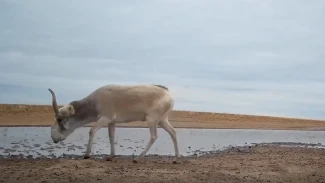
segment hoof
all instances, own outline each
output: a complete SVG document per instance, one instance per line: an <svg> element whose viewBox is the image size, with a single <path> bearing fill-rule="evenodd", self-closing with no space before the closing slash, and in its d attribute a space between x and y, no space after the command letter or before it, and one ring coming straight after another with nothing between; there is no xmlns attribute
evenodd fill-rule
<svg viewBox="0 0 325 183"><path fill-rule="evenodd" d="M84 158L85 159L89 159L91 157L89 155L85 155Z"/></svg>
<svg viewBox="0 0 325 183"><path fill-rule="evenodd" d="M139 162L135 159L131 162L136 163L137 163Z"/></svg>
<svg viewBox="0 0 325 183"><path fill-rule="evenodd" d="M176 164L180 164L175 160L171 163Z"/></svg>
<svg viewBox="0 0 325 183"><path fill-rule="evenodd" d="M115 156L108 156L106 159L106 161L112 161Z"/></svg>

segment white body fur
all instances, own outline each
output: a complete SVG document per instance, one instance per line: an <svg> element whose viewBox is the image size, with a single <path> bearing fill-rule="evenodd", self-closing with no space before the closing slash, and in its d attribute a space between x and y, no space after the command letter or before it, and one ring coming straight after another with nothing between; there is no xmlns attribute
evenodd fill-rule
<svg viewBox="0 0 325 183"><path fill-rule="evenodd" d="M168 120L168 115L174 105L174 101L167 88L159 85L136 85L132 86L114 85L108 85L99 88L86 97L77 101L73 101L59 109L57 107L56 98L54 93L50 88L49 90L52 94L53 108L56 116L55 123L52 127L51 132L51 136L54 142L56 143L65 139L76 129L92 122L96 122L91 128L89 134L89 140L84 158L89 158L91 152L94 135L96 131L103 127L108 127L109 138L110 140L111 153L107 160L111 160L115 155L115 148L114 144L115 128L115 123L123 123L135 121L146 121L150 132L150 139L145 149L134 161L135 163L139 158L143 158L157 138L157 126L160 126L169 133L173 141L175 156L173 163L177 163L179 157L179 153L175 129L170 124Z"/></svg>

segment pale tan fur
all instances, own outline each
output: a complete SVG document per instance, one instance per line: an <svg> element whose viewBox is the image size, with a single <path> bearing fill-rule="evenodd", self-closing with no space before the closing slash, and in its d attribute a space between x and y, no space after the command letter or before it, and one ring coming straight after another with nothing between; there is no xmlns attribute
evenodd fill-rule
<svg viewBox="0 0 325 183"><path fill-rule="evenodd" d="M86 153L84 158L89 158L91 152L93 139L96 131L103 127L108 127L111 150L111 154L108 158L110 161L115 155L114 139L115 133L115 124L136 121L146 121L150 132L150 139L144 151L133 161L137 163L137 159L144 157L157 138L157 125L159 125L169 133L173 141L175 152L175 158L173 162L175 163L179 157L179 153L175 129L170 124L168 121L168 114L173 109L174 101L169 92L167 87L159 85L134 85L130 86L120 85L108 85L99 88L81 100L71 102L58 110L56 125L53 125L52 136L53 141L56 142L63 140L74 131L74 130L91 122L96 122L91 128L89 134L89 140ZM53 129L58 129L57 131Z"/></svg>
<svg viewBox="0 0 325 183"><path fill-rule="evenodd" d="M59 114L61 114L63 116L71 116L75 114L74 107L72 105L68 104L69 105L66 105L60 108L59 110Z"/></svg>

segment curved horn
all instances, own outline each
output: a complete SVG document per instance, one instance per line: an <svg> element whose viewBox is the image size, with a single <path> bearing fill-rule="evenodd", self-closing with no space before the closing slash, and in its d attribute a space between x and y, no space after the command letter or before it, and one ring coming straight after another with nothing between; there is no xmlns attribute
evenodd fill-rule
<svg viewBox="0 0 325 183"><path fill-rule="evenodd" d="M56 115L58 114L58 110L56 98L55 94L52 89L49 88L48 90L51 92L52 96L52 106L54 111Z"/></svg>

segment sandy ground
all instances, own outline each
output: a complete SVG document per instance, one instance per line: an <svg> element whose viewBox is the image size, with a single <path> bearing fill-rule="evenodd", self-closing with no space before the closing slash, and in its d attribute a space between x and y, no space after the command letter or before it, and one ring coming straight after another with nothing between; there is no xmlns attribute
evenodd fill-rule
<svg viewBox="0 0 325 183"><path fill-rule="evenodd" d="M27 159L23 160L16 159L8 160L0 159L0 182L60 182L104 182L133 183L178 182L182 183L195 182L209 183L210 182L227 183L242 182L240 183L269 182L289 182L302 183L325 182L325 149L287 148L261 146L248 149L249 152L239 152L234 150L227 153L197 157L189 157L183 158L179 164L171 164L171 157L145 157L145 159L137 164L132 163L132 158L116 157L112 162L101 159L82 159L78 160L74 159L43 159L39 160Z"/></svg>
<svg viewBox="0 0 325 183"><path fill-rule="evenodd" d="M214 113L179 111L173 111L169 118L172 125L177 128L221 128L260 129L289 129L298 130L321 129L325 129L325 121L323 120L296 119L292 118L271 117L265 116L239 115L234 114ZM53 124L54 116L51 106L33 105L25 105L19 104L15 105L5 104L0 104L0 126L48 126ZM146 123L142 122L133 122L126 124L120 124L116 125L122 127L147 127Z"/></svg>

